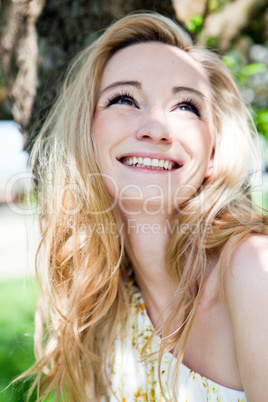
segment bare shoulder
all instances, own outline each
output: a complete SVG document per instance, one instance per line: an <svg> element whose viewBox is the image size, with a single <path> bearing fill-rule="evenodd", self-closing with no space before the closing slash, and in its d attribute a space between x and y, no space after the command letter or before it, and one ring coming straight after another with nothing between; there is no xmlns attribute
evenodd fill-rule
<svg viewBox="0 0 268 402"><path fill-rule="evenodd" d="M268 301L268 235L252 235L243 241L236 247L231 260L231 266L226 268L226 273L225 288L227 305L231 308L231 312L238 313L242 311L240 310L243 306L248 308L250 304L252 309L257 309L261 307L262 297ZM238 312L235 311L236 305L239 310Z"/></svg>
<svg viewBox="0 0 268 402"><path fill-rule="evenodd" d="M243 241L239 244L236 250L236 255L240 255L242 251L243 253L247 251L252 253L256 253L268 251L267 247L268 243L268 235L256 234L250 236Z"/></svg>
<svg viewBox="0 0 268 402"><path fill-rule="evenodd" d="M233 255L231 262L231 266L228 271L230 275L227 275L227 288L229 284L230 285L235 284L236 280L242 281L242 286L243 282L246 285L248 279L253 275L257 282L259 278L268 275L268 235L252 235L240 243L236 248Z"/></svg>
<svg viewBox="0 0 268 402"><path fill-rule="evenodd" d="M227 307L230 315L235 345L238 366L241 378L248 401L263 401L264 396L268 394L268 385L265 372L268 373L268 351L267 344L268 322L268 236L264 235L252 235L238 245L234 252L231 262L231 266L227 270L225 283L224 283Z"/></svg>

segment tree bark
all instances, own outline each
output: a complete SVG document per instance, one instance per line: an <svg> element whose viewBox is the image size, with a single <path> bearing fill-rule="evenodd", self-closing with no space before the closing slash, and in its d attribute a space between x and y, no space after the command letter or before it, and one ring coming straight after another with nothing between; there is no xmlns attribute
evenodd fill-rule
<svg viewBox="0 0 268 402"><path fill-rule="evenodd" d="M2 68L8 91L9 98L12 103L12 110L14 118L22 127L26 126L31 116L32 108L36 93L38 51L35 24L44 5L44 0L26 1L28 0L18 0L5 2L1 21L1 39L0 56L2 63Z"/></svg>
<svg viewBox="0 0 268 402"><path fill-rule="evenodd" d="M175 10L178 20L185 24L190 20L192 16L199 15L204 16L206 13L208 4L208 0L173 0L173 6Z"/></svg>
<svg viewBox="0 0 268 402"><path fill-rule="evenodd" d="M206 18L203 29L199 38L201 43L206 43L207 39L212 37L216 39L216 45L220 52L222 53L228 49L232 41L237 38L241 31L249 25L254 18L267 8L267 0L235 0L232 2L227 4L224 8L217 12L211 14Z"/></svg>

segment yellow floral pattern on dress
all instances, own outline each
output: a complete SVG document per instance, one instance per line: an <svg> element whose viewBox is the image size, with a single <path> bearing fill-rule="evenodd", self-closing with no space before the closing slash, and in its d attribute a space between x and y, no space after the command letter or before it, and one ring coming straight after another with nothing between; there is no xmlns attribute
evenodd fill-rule
<svg viewBox="0 0 268 402"><path fill-rule="evenodd" d="M133 279L129 279L127 283L127 288L130 298L130 313L126 322L118 326L116 333L116 340L113 345L110 355L107 369L112 389L108 389L110 402L166 402L160 388L158 377L158 362L156 357L154 360L145 361L141 359L141 352L149 338L154 333L154 329L147 313L143 299L140 291L134 284ZM179 382L177 388L177 398L178 402L246 402L245 392L230 389L217 384L212 381L189 369L182 364L180 370ZM172 401L171 389L169 380L168 373L172 373L172 369L175 365L175 358L169 353L165 353L162 360L160 370L163 388L168 398ZM160 338L156 335L153 342L150 342L150 347L148 351L155 352L159 349Z"/></svg>

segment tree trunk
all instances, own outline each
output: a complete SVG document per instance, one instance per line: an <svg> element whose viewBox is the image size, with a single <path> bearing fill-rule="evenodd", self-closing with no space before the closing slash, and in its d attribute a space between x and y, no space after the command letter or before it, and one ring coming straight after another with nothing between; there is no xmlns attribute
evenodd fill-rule
<svg viewBox="0 0 268 402"><path fill-rule="evenodd" d="M12 110L14 118L22 127L26 127L30 119L32 110L33 103L36 93L37 71L38 50L35 24L42 9L44 4L44 0L38 0L32 1L24 0L10 1L4 1L0 22L1 32L1 39L0 56L4 77L8 91L9 98L12 103Z"/></svg>

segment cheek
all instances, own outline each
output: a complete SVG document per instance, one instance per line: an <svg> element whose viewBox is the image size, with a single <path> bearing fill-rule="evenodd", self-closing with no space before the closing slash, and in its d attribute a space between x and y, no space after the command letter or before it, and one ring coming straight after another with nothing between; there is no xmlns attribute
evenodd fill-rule
<svg viewBox="0 0 268 402"><path fill-rule="evenodd" d="M199 120L192 119L185 122L183 126L181 126L179 132L180 136L180 140L183 145L188 151L190 155L196 155L205 157L211 154L213 141L211 133L207 123L203 122Z"/></svg>
<svg viewBox="0 0 268 402"><path fill-rule="evenodd" d="M103 151L105 149L110 149L123 139L125 135L126 131L125 125L122 120L113 114L107 112L109 111L104 111L104 113L100 112L96 112L93 122L93 132L98 153Z"/></svg>
<svg viewBox="0 0 268 402"><path fill-rule="evenodd" d="M93 132L98 152L101 150L103 145L105 145L105 142L109 137L108 123L105 118L102 118L99 113L96 113L94 117L93 124Z"/></svg>

